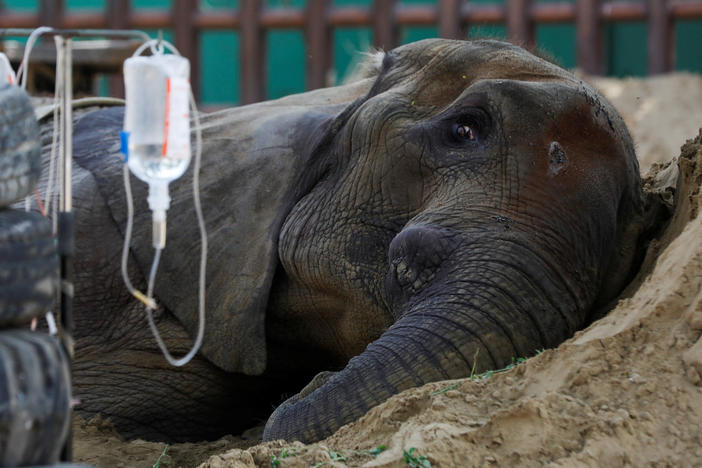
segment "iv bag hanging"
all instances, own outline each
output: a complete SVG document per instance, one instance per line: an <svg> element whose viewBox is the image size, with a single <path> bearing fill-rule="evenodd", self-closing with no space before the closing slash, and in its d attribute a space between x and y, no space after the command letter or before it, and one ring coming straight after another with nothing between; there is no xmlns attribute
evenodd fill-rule
<svg viewBox="0 0 702 468"><path fill-rule="evenodd" d="M4 53L0 52L0 85L11 84L16 84L16 76L14 71L7 57Z"/></svg>
<svg viewBox="0 0 702 468"><path fill-rule="evenodd" d="M190 65L186 58L176 55L157 54L150 56L137 56L127 59L124 63L126 101L124 129L128 139L128 149L127 160L130 170L140 179L146 182L168 182L181 176L187 168L191 158L190 137L189 99L190 93L189 79Z"/></svg>

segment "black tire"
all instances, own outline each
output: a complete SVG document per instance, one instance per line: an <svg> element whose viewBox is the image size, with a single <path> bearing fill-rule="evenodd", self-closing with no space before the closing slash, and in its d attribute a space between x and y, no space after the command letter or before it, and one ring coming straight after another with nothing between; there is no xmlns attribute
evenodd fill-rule
<svg viewBox="0 0 702 468"><path fill-rule="evenodd" d="M35 317L41 316L49 310L53 302L58 281L58 258L55 239L52 235L50 222L37 213L8 209L0 209L0 329L25 324Z"/></svg>
<svg viewBox="0 0 702 468"><path fill-rule="evenodd" d="M70 403L71 399L69 365L63 350L56 339L46 334L22 330L0 330L0 466L6 467L19 466L32 466L57 463L69 430L71 419Z"/></svg>
<svg viewBox="0 0 702 468"><path fill-rule="evenodd" d="M8 85L0 88L0 207L5 207L30 194L36 185L41 173L41 149L39 137L39 129L31 102L25 91L18 86Z"/></svg>

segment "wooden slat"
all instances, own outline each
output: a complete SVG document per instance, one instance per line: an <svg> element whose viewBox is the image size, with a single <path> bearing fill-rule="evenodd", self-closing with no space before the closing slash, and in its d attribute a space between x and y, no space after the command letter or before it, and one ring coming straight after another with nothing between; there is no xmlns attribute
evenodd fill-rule
<svg viewBox="0 0 702 468"><path fill-rule="evenodd" d="M238 29L240 26L240 22L238 14L235 10L216 10L214 11L198 11L196 15L192 18L194 25L197 29L216 29L221 30Z"/></svg>
<svg viewBox="0 0 702 468"><path fill-rule="evenodd" d="M63 16L61 28L72 29L99 29L107 27L107 25L104 16L98 12L81 12Z"/></svg>
<svg viewBox="0 0 702 468"><path fill-rule="evenodd" d="M439 14L436 7L428 5L397 5L395 8L395 20L397 25L408 26L434 26L438 23Z"/></svg>
<svg viewBox="0 0 702 468"><path fill-rule="evenodd" d="M330 24L335 27L354 26L366 26L371 24L372 13L369 8L361 7L336 7L331 9L329 16Z"/></svg>
<svg viewBox="0 0 702 468"><path fill-rule="evenodd" d="M398 45L398 31L397 24L395 20L395 12L396 0L374 0L373 23L373 43L375 47L386 50L389 50Z"/></svg>
<svg viewBox="0 0 702 468"><path fill-rule="evenodd" d="M667 0L648 0L649 17L648 26L648 72L650 75L668 72L672 69L672 61L674 38L674 30L671 17L670 18Z"/></svg>
<svg viewBox="0 0 702 468"><path fill-rule="evenodd" d="M39 5L39 20L42 25L56 27L62 27L63 23L65 8L65 4L64 0L40 0Z"/></svg>
<svg viewBox="0 0 702 468"><path fill-rule="evenodd" d="M265 28L278 28L301 29L305 27L306 23L306 15L304 10L291 8L278 8L269 10L263 9L261 16L261 25Z"/></svg>
<svg viewBox="0 0 702 468"><path fill-rule="evenodd" d="M672 17L676 19L698 19L702 18L702 1L676 0L671 3L670 8Z"/></svg>
<svg viewBox="0 0 702 468"><path fill-rule="evenodd" d="M241 51L241 104L248 104L264 100L266 87L265 60L266 54L265 35L261 23L262 0L241 0L241 7L239 15L241 19L240 37Z"/></svg>
<svg viewBox="0 0 702 468"><path fill-rule="evenodd" d="M17 13L8 13L4 10L0 16L0 28L33 28L37 27L37 18L35 14Z"/></svg>
<svg viewBox="0 0 702 468"><path fill-rule="evenodd" d="M190 80L192 91L197 100L200 94L200 59L198 33L192 22L191 18L197 14L198 6L197 0L174 0L172 10L172 20L175 44L181 54L190 60Z"/></svg>
<svg viewBox="0 0 702 468"><path fill-rule="evenodd" d="M331 45L332 39L331 34L331 30L328 25L327 14L329 8L331 4L331 0L308 0L306 15L306 27L305 27L307 47L307 54L306 58L307 64L307 89L314 89L327 86L327 75L330 68L331 60Z"/></svg>
<svg viewBox="0 0 702 468"><path fill-rule="evenodd" d="M601 9L601 0L576 0L576 37L577 59L578 66L585 72L589 74L600 75L604 72L602 48L602 35L600 15Z"/></svg>
<svg viewBox="0 0 702 468"><path fill-rule="evenodd" d="M534 24L531 18L531 0L508 0L507 5L507 23L508 37L511 42L529 48L533 46L534 42Z"/></svg>
<svg viewBox="0 0 702 468"><path fill-rule="evenodd" d="M129 0L107 0L107 3L104 16L107 24L110 29L129 29L131 9Z"/></svg>
<svg viewBox="0 0 702 468"><path fill-rule="evenodd" d="M108 28L115 29L128 29L130 22L130 13L131 9L129 0L108 0L105 11L105 18ZM125 96L124 81L122 75L118 75L110 76L108 82L109 92L110 96L123 98Z"/></svg>
<svg viewBox="0 0 702 468"><path fill-rule="evenodd" d="M575 5L568 3L536 3L531 6L532 21L535 23L550 23L573 22L575 21Z"/></svg>
<svg viewBox="0 0 702 468"><path fill-rule="evenodd" d="M606 21L634 21L643 20L646 18L647 10L645 4L637 1L618 1L616 2L607 2L601 5L601 18Z"/></svg>
<svg viewBox="0 0 702 468"><path fill-rule="evenodd" d="M137 29L165 29L171 27L171 12L155 10L137 10L132 12L131 17L131 27Z"/></svg>
<svg viewBox="0 0 702 468"><path fill-rule="evenodd" d="M438 31L440 37L452 39L459 39L464 37L464 33L462 29L461 17L460 15L462 0L439 0L438 9Z"/></svg>
<svg viewBox="0 0 702 468"><path fill-rule="evenodd" d="M504 6L499 4L474 4L470 2L466 2L463 7L461 15L465 24L481 23L486 24L494 24L503 23L506 18L506 10Z"/></svg>

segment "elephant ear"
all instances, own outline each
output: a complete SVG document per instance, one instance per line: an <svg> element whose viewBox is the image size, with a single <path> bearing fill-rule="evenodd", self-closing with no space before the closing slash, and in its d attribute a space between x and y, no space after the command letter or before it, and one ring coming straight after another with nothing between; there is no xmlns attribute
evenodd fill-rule
<svg viewBox="0 0 702 468"><path fill-rule="evenodd" d="M336 91L322 90L276 101L238 108L207 115L202 118L203 145L200 190L209 244L206 284L206 327L201 354L223 370L254 375L262 373L266 366L265 312L274 275L278 266L277 246L280 227L291 208L316 177L310 161L312 150L327 132L335 117L352 101L368 90L364 81ZM170 184L171 206L167 213L167 240L156 279L155 298L179 319L192 337L197 334L198 278L200 255L200 237L192 200L192 164L184 176ZM85 116L74 127L74 157L77 163L89 170L97 180L101 192L117 224L124 234L126 223L126 208L121 174L123 158L119 153L118 134L123 122L123 108L105 109ZM145 278L153 259L151 214L146 203L147 185L132 177L135 206L134 227L131 250Z"/></svg>

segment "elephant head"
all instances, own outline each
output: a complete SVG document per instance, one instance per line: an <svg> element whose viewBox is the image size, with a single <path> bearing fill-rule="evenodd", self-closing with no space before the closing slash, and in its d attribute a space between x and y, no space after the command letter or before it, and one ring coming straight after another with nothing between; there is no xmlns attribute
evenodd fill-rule
<svg viewBox="0 0 702 468"><path fill-rule="evenodd" d="M628 132L614 109L588 85L567 72L513 45L495 41L425 40L376 56L365 77L353 83L205 116L203 123L204 146L202 192L210 240L207 295L207 325L202 355L222 371L268 376L324 371L307 388L280 406L268 420L264 437L309 441L323 438L397 392L427 382L468 376L470 372L502 367L511 360L560 343L585 324L592 309L613 298L625 284L635 263L643 206L638 165ZM168 239L155 289L157 298L193 335L196 329L197 228L191 207L188 183L173 186ZM122 123L120 110L82 119L76 131L76 161L91 172L117 226L122 229L125 217L118 163L104 163L105 146L115 152L114 129ZM137 216L133 252L143 272L150 266L150 215L143 205Z"/></svg>
<svg viewBox="0 0 702 468"><path fill-rule="evenodd" d="M270 331L279 335L301 317L326 321L326 331L314 326L306 339L347 363L341 372L321 374L308 388L279 407L268 421L264 438L310 441L323 438L397 392L427 382L468 376L472 372L503 367L516 357L532 355L538 349L555 346L581 328L595 305L612 298L628 279L641 226L642 198L638 165L628 132L614 109L580 79L514 46L498 42L461 42L430 40L401 47L385 54L370 92L346 109L326 141L315 149L318 164L329 168L291 210L282 226L278 246L283 273L275 286ZM359 336L378 338L363 342Z"/></svg>

